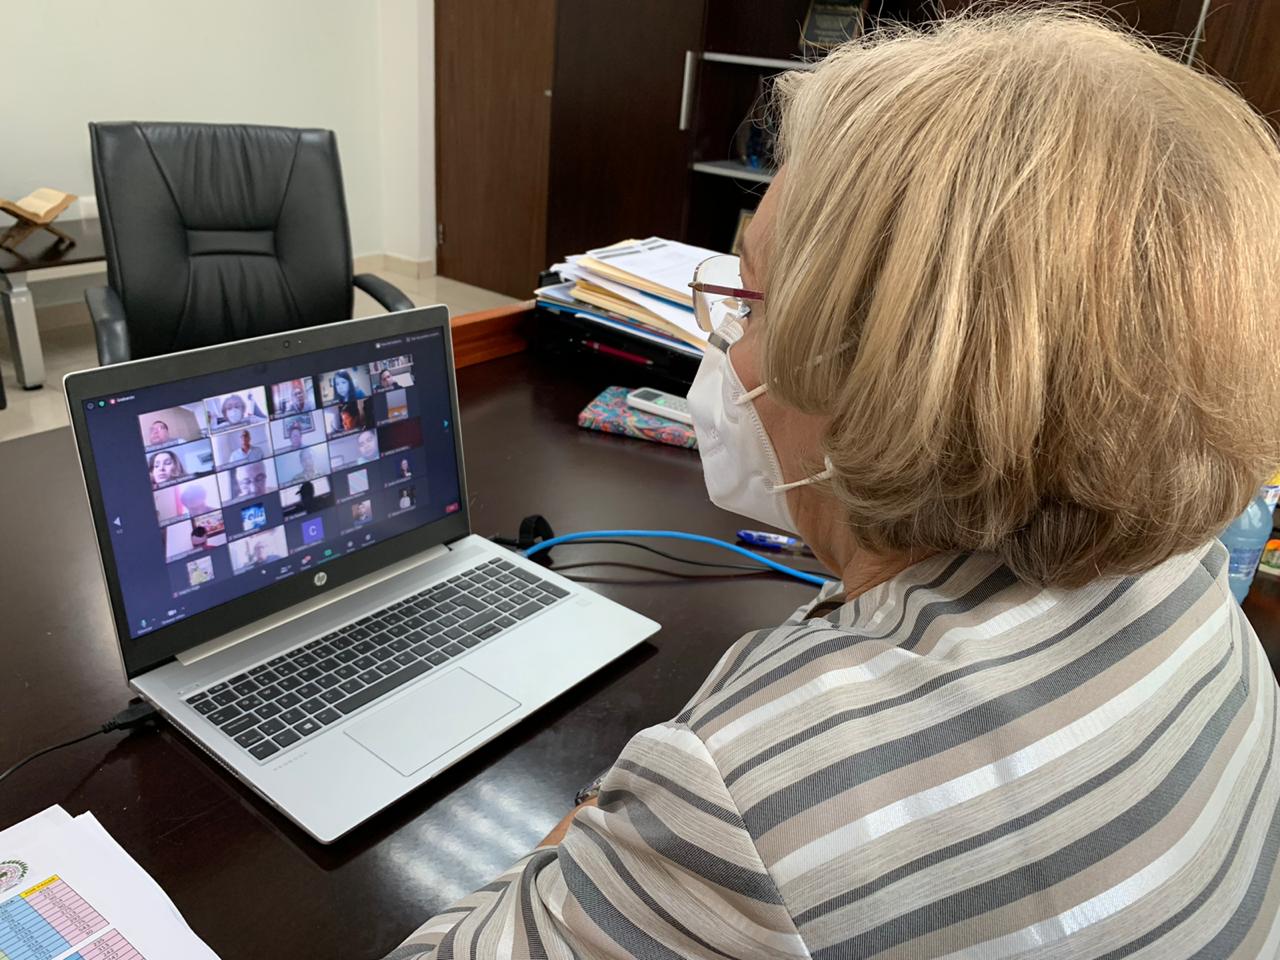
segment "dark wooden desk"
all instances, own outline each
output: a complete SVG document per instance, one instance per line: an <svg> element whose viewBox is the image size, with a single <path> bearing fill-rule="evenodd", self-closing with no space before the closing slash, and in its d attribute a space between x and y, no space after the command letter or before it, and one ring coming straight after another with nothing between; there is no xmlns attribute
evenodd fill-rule
<svg viewBox="0 0 1280 960"><path fill-rule="evenodd" d="M44 230L36 230L14 249L0 248L0 273L26 272L56 266L65 266L105 260L105 252L99 219L55 220L56 227L76 241L72 246L63 246L56 237Z"/></svg>
<svg viewBox="0 0 1280 960"><path fill-rule="evenodd" d="M71 247L63 246L56 237L44 230L35 231L13 250L0 249L0 309L4 314L18 381L26 390L41 387L44 380L44 363L32 297L27 285L29 273L53 267L69 266L105 260L105 252L99 219L56 221L57 227L76 241Z"/></svg>
<svg viewBox="0 0 1280 960"><path fill-rule="evenodd" d="M0 828L59 802L75 815L89 809L169 893L197 932L224 958L378 957L429 915L489 880L528 850L567 811L574 790L608 764L635 731L676 714L728 644L750 628L774 623L811 594L804 585L754 578L696 583L647 576L643 584L601 583L595 588L665 624L653 640L331 847L318 846L170 730L99 737L36 761L0 786ZM105 600L69 431L58 430L0 444L0 490L5 534L0 566L0 767L39 747L89 730L122 708L128 696L109 631ZM543 512L561 532L610 526L669 527L729 537L738 524L706 502L696 453L582 431L575 426L576 413L606 382L587 374L566 374L523 354L467 368L458 374L476 532L512 533L525 513ZM1273 655L1280 646L1280 583L1260 580L1246 607ZM616 547L559 547L557 563L607 556L645 564L644 554ZM576 574L642 577L642 573L583 567Z"/></svg>
<svg viewBox="0 0 1280 960"><path fill-rule="evenodd" d="M747 629L776 623L812 594L803 584L768 579L675 581L631 571L581 568L576 574L645 578L643 585L597 584L594 588L662 622L664 629L642 647L329 848L308 839L170 729L101 736L36 761L0 785L0 828L58 802L74 815L89 809L168 892L199 935L226 960L379 957L431 914L488 881L528 851L569 809L574 791L612 761L633 732L677 714L727 646ZM3 547L0 551L0 769L38 747L90 730L122 708L128 697L108 625L107 608L69 430L57 430L0 444ZM669 527L731 537L737 523L707 503L696 453L579 430L575 415L607 382L591 376L567 374L521 354L461 370L459 382L474 525L478 534L514 533L522 516L540 511L562 532L611 526ZM645 554L619 547L569 546L556 550L557 563L605 556L646 564Z"/></svg>

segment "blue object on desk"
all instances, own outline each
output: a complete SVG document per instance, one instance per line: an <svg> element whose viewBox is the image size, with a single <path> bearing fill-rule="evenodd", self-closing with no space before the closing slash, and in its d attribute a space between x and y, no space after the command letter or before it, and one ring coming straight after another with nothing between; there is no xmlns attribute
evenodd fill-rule
<svg viewBox="0 0 1280 960"><path fill-rule="evenodd" d="M772 550L777 550L806 555L813 556L812 550L799 538L770 532L749 530L737 530L737 536L740 541L758 548Z"/></svg>
<svg viewBox="0 0 1280 960"><path fill-rule="evenodd" d="M803 543L798 538L769 532L748 530L737 530L737 537L742 541L750 545L768 549L787 550L795 550L803 547Z"/></svg>

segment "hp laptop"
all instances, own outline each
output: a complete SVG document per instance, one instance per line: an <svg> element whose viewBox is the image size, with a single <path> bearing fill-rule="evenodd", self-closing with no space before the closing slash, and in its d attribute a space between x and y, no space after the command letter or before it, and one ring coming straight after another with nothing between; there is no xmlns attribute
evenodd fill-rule
<svg viewBox="0 0 1280 960"><path fill-rule="evenodd" d="M318 841L329 843L656 632L657 624L471 533L447 308L438 306L273 335L71 374L64 387L95 525L123 665L132 688L232 772Z"/></svg>

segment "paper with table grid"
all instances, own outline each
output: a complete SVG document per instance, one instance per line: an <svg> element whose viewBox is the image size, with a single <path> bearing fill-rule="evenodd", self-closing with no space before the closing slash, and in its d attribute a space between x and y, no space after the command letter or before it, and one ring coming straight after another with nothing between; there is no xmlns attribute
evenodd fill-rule
<svg viewBox="0 0 1280 960"><path fill-rule="evenodd" d="M168 896L116 842L89 812L75 818L56 805L0 833L0 960L217 960L216 956L189 928Z"/></svg>

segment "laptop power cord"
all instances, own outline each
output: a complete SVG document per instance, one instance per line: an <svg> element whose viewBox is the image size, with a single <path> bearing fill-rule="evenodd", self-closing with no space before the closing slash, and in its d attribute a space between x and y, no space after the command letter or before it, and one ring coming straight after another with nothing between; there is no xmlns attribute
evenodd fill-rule
<svg viewBox="0 0 1280 960"><path fill-rule="evenodd" d="M0 783L28 763L51 752L76 744L100 734L136 728L149 722L158 714L154 707L142 700L135 700L99 728L83 735L39 750L18 761L0 774Z"/></svg>

